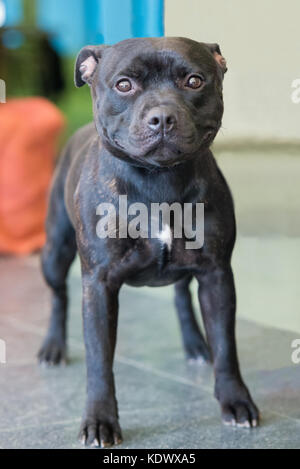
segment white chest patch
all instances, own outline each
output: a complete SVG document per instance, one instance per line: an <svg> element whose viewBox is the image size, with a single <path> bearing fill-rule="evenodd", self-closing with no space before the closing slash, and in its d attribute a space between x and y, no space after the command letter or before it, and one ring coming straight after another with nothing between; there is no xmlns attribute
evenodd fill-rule
<svg viewBox="0 0 300 469"><path fill-rule="evenodd" d="M167 245L168 250L171 251L172 245L172 232L169 225L164 225L164 227L162 231L158 234L158 239L165 245Z"/></svg>

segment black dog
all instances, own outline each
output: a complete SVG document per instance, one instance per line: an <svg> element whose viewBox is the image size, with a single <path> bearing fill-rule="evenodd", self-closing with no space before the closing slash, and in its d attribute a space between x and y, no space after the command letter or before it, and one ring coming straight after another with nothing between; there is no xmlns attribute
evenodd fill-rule
<svg viewBox="0 0 300 469"><path fill-rule="evenodd" d="M218 45L201 43L181 38L158 38L154 39L130 39L111 47L93 46L82 49L76 63L75 80L78 87L88 83L91 87L95 124L84 127L70 140L58 165L52 189L47 225L47 243L43 252L42 261L45 278L53 293L50 329L39 355L40 361L56 364L66 357L66 314L67 304L66 277L77 250L81 259L83 292L83 315L87 365L87 402L80 437L87 445L102 446L119 443L121 439L113 372L118 312L118 294L122 284L160 286L175 283L176 303L187 357L212 359L215 373L215 394L221 405L222 417L226 424L249 427L258 425L258 411L240 374L235 341L235 317L236 301L231 256L235 241L235 222L233 202L229 189L209 148L220 128L223 112L222 83L227 66ZM100 203L110 203L118 210L119 195L126 195L129 203L143 203L150 209L151 203L205 204L204 245L198 249L186 249L186 239L174 236L174 222L173 218L161 237L123 237L117 229L111 228L113 236L102 238L97 235L98 207ZM189 284L194 276L199 283L199 300L206 330L209 350L197 325L191 303Z"/></svg>

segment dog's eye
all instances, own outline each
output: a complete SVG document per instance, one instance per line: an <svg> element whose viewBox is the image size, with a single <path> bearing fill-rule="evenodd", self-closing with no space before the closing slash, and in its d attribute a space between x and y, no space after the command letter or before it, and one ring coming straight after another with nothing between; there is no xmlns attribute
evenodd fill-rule
<svg viewBox="0 0 300 469"><path fill-rule="evenodd" d="M127 79L122 79L124 80L120 80L117 84L116 87L118 90L118 91L126 93L132 90L132 86L131 82Z"/></svg>
<svg viewBox="0 0 300 469"><path fill-rule="evenodd" d="M201 87L204 81L200 76L196 75L193 75L188 78L188 79L185 86L190 88L193 89L197 89Z"/></svg>

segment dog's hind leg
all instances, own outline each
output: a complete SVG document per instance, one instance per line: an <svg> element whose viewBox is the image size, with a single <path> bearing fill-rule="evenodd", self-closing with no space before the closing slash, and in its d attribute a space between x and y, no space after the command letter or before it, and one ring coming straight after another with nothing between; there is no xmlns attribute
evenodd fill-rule
<svg viewBox="0 0 300 469"><path fill-rule="evenodd" d="M66 336L67 302L68 302L66 281L69 269L75 257L77 248L76 244L75 231L72 226L66 211L64 200L64 176L62 172L57 175L52 189L46 227L47 235L47 241L42 253L42 268L45 279L51 290L52 296L52 305L50 322L47 334L38 356L40 362L51 365L56 365L66 360Z"/></svg>
<svg viewBox="0 0 300 469"><path fill-rule="evenodd" d="M181 328L182 338L186 356L188 360L210 362L210 353L207 345L196 319L192 302L192 298L189 287L192 277L190 276L178 281L175 285L175 304Z"/></svg>

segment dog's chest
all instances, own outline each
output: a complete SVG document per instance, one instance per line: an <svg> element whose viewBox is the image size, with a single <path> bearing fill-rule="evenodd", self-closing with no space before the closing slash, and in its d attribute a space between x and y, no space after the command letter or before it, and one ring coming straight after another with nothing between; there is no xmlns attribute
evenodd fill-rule
<svg viewBox="0 0 300 469"><path fill-rule="evenodd" d="M173 237L173 233L170 226L167 224L165 225L164 225L163 229L157 233L157 238L161 244L162 248L162 249L166 249L170 252L172 248Z"/></svg>
<svg viewBox="0 0 300 469"><path fill-rule="evenodd" d="M145 251L147 258L146 262L138 262L134 270L126 280L126 283L133 286L162 286L174 283L187 274L190 269L197 265L194 251L189 251L185 250L185 240L175 238L172 228L166 224L155 236L145 242Z"/></svg>

